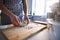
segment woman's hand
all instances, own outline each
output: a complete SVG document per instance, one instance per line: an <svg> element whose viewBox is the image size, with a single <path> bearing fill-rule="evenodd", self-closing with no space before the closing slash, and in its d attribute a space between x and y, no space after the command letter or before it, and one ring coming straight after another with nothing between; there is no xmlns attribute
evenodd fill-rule
<svg viewBox="0 0 60 40"><path fill-rule="evenodd" d="M14 26L20 26L21 23L20 18L15 15L14 15L10 17L11 21Z"/></svg>
<svg viewBox="0 0 60 40"><path fill-rule="evenodd" d="M27 15L24 15L24 20L25 20L27 24L29 24L29 20Z"/></svg>

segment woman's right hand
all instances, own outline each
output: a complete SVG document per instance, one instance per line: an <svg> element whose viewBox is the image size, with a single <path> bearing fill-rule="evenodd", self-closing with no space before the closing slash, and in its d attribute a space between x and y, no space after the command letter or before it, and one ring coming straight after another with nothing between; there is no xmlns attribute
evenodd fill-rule
<svg viewBox="0 0 60 40"><path fill-rule="evenodd" d="M14 15L10 17L11 21L14 26L20 26L21 24L20 18L15 15Z"/></svg>

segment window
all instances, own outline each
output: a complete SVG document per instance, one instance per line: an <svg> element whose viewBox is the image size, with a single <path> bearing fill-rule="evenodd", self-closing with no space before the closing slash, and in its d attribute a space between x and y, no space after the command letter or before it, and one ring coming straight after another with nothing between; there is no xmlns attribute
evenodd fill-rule
<svg viewBox="0 0 60 40"><path fill-rule="evenodd" d="M40 16L47 15L47 12L51 12L50 6L55 3L59 1L60 0L33 0L32 3L32 13L35 13L35 15Z"/></svg>

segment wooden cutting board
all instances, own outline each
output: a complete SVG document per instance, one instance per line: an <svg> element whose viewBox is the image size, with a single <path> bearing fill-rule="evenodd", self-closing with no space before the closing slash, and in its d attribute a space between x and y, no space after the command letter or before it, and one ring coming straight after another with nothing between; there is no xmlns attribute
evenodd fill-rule
<svg viewBox="0 0 60 40"><path fill-rule="evenodd" d="M22 40L26 38L40 30L46 27L46 25L35 23L28 23L30 24L24 27L16 27L9 29L2 30L2 32L8 40ZM10 24L9 26L11 26Z"/></svg>

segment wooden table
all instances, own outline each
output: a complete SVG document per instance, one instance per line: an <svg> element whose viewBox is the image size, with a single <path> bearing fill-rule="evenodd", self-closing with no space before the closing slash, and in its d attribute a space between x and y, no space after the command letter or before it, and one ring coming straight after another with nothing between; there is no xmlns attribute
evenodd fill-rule
<svg viewBox="0 0 60 40"><path fill-rule="evenodd" d="M30 24L25 27L13 27L9 29L2 30L3 35L9 40L22 40L28 38L30 36L31 36L37 32L42 30L48 26L43 24L37 23L33 22L35 23L28 23ZM9 27L13 25L8 25Z"/></svg>

